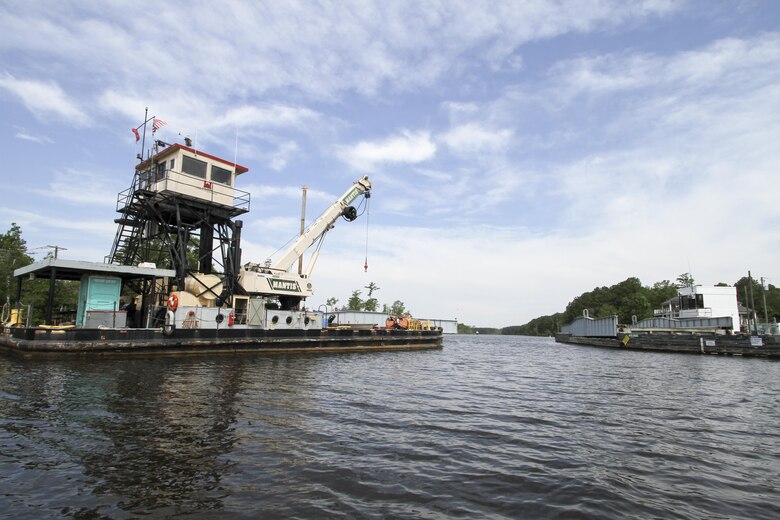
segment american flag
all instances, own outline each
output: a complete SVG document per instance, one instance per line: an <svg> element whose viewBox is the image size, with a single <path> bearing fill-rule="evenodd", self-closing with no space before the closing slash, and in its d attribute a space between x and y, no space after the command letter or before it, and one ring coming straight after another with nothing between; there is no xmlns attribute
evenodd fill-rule
<svg viewBox="0 0 780 520"><path fill-rule="evenodd" d="M154 118L153 121L153 131L152 129L153 135L156 131L156 130L168 124L165 121L160 119Z"/></svg>

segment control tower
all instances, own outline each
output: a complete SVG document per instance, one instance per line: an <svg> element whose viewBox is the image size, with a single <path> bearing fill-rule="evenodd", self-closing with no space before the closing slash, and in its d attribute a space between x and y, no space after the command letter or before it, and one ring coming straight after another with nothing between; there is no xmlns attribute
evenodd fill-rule
<svg viewBox="0 0 780 520"><path fill-rule="evenodd" d="M112 248L106 262L111 264L155 267L172 269L177 273L165 290L169 292L174 284L181 291L188 277L202 280L202 292L211 292L211 297L229 301L236 289L240 259L240 236L242 221L233 219L249 211L250 201L249 193L234 188L238 176L247 172L247 168L193 148L187 138L184 144L169 144L156 140L149 158L141 161L136 167L131 187L118 194L117 211L121 216L114 220L119 226ZM138 293L147 294L146 288L134 288Z"/></svg>

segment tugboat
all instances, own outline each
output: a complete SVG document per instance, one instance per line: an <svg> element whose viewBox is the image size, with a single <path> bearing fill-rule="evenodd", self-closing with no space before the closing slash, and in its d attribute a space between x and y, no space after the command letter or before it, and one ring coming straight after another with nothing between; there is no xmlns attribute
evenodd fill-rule
<svg viewBox="0 0 780 520"><path fill-rule="evenodd" d="M155 140L147 158L139 157L130 187L119 193L117 201L117 233L110 253L102 263L51 258L14 270L17 286L17 321L5 328L0 340L0 352L23 355L62 353L122 353L129 354L258 351L328 351L442 348L442 329L429 327L400 328L397 324L355 328L329 325L323 313L305 307L306 299L314 294L310 276L324 238L339 217L352 222L364 211L373 186L366 175L357 180L274 261L241 264L241 220L236 219L250 210L250 194L235 187L238 177L246 173L248 168L194 148L187 137L182 145ZM43 326L22 326L20 296L25 279L48 279L51 287ZM55 280L80 281L80 290L75 322L64 326L53 326L52 313ZM303 254L316 243L305 270L302 264ZM136 295L126 304L121 297L129 292Z"/></svg>

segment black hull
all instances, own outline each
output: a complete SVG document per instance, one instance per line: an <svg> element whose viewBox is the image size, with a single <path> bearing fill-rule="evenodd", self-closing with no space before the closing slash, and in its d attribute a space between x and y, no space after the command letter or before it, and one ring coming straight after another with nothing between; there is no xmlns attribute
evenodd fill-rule
<svg viewBox="0 0 780 520"><path fill-rule="evenodd" d="M48 355L111 354L139 355L162 354L228 353L249 351L260 352L311 352L435 349L442 348L442 330L419 331L378 329L372 330L338 329L308 330L206 329L178 329L168 336L159 329L51 329L23 328L14 329L0 337L0 353L23 356Z"/></svg>
<svg viewBox="0 0 780 520"><path fill-rule="evenodd" d="M774 336L759 336L762 345L752 345L750 336L740 335L728 336L713 334L676 334L664 333L619 335L618 337L586 337L560 333L555 336L556 342L588 346L631 350L701 354L727 355L753 357L780 358L780 337Z"/></svg>

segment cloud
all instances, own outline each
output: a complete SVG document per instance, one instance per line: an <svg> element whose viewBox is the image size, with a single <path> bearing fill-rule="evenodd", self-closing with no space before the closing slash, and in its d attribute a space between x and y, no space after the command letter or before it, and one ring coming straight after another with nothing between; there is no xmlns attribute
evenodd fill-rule
<svg viewBox="0 0 780 520"><path fill-rule="evenodd" d="M122 92L145 99L179 99L176 103L217 113L212 107L225 107L227 100L277 97L282 95L306 99L332 101L353 93L375 98L388 91L407 92L431 86L444 77L452 78L474 72L474 66L461 67L467 59L478 67L515 69L524 59L518 52L524 44L572 32L578 33L669 14L677 8L674 2L651 0L626 3L621 1L506 3L490 4L448 2L434 6L405 1L378 4L355 1L327 1L316 4L248 4L235 1L217 5L210 2L193 0L184 11L178 4L157 5L154 17L165 25L164 35L149 36L146 5L103 6L85 5L77 11L66 5L5 4L0 10L0 31L4 36L0 49L4 54L33 55L55 64L58 71L79 71L83 77L90 77L107 92ZM90 92L96 99L102 92ZM214 29L231 27L227 32Z"/></svg>
<svg viewBox="0 0 780 520"><path fill-rule="evenodd" d="M513 134L512 130L506 129L492 131L477 123L470 123L454 127L447 132L439 136L439 140L446 144L452 152L459 154L470 154L488 151L496 152L505 149L509 142Z"/></svg>
<svg viewBox="0 0 780 520"><path fill-rule="evenodd" d="M301 197L301 187L289 186L259 185L252 185L244 188L252 194L253 199L267 199L288 198L292 199Z"/></svg>
<svg viewBox="0 0 780 520"><path fill-rule="evenodd" d="M743 88L754 83L753 70L770 67L776 72L764 71L763 76L768 72L774 76L778 76L775 65L780 57L780 35L774 33L752 40L727 38L715 41L701 49L681 52L668 56L646 53L617 53L595 56L587 56L561 62L551 69L550 75L564 99L570 100L578 94L609 95L618 92L637 91L651 87L669 89L682 93L703 88Z"/></svg>
<svg viewBox="0 0 780 520"><path fill-rule="evenodd" d="M0 215L9 221L18 223L23 231L25 239L32 247L40 243L52 243L51 240L64 241L58 244L68 247L72 244L84 244L91 247L102 242L104 250L117 229L113 221L105 219L94 219L74 218L70 214L68 219L60 215L52 215L48 208L41 208L42 212L4 208L0 207ZM103 251L100 256L100 260L107 251ZM68 243L63 242L67 239Z"/></svg>
<svg viewBox="0 0 780 520"><path fill-rule="evenodd" d="M5 90L19 98L25 106L29 110L39 118L44 120L52 117L63 120L74 126L85 126L90 123L89 118L79 107L77 102L69 97L55 81L45 82L33 80L26 80L18 79L10 74L6 73L0 77L0 88Z"/></svg>
<svg viewBox="0 0 780 520"><path fill-rule="evenodd" d="M355 144L340 147L337 153L339 158L357 170L373 171L377 165L398 163L405 164L417 164L433 159L437 149L436 144L432 141L430 132L426 131L413 132L408 130L401 130L399 135L376 141L361 141Z"/></svg>
<svg viewBox="0 0 780 520"><path fill-rule="evenodd" d="M55 142L48 137L43 135L39 136L33 135L23 130L20 130L15 133L14 137L23 140L34 142L41 144L51 144Z"/></svg>
<svg viewBox="0 0 780 520"><path fill-rule="evenodd" d="M278 104L259 107L245 105L231 109L223 116L214 118L213 126L217 128L226 127L299 127L305 124L312 124L319 116L316 111L303 107L296 107Z"/></svg>
<svg viewBox="0 0 780 520"><path fill-rule="evenodd" d="M142 97L129 94L124 94L113 89L109 88L103 92L98 96L98 105L104 112L111 113L119 113L131 121L139 120L143 121L141 115L143 114L144 104Z"/></svg>
<svg viewBox="0 0 780 520"><path fill-rule="evenodd" d="M282 170L286 167L291 156L300 151L300 147L295 141L286 141L288 142L281 143L277 149L272 153L271 157L270 166L273 170L278 171Z"/></svg>
<svg viewBox="0 0 780 520"><path fill-rule="evenodd" d="M107 182L105 176L87 171L69 168L62 171L56 171L46 190L34 190L40 195L50 198L61 200L75 205L88 204L95 206L115 207L117 195L115 187Z"/></svg>

